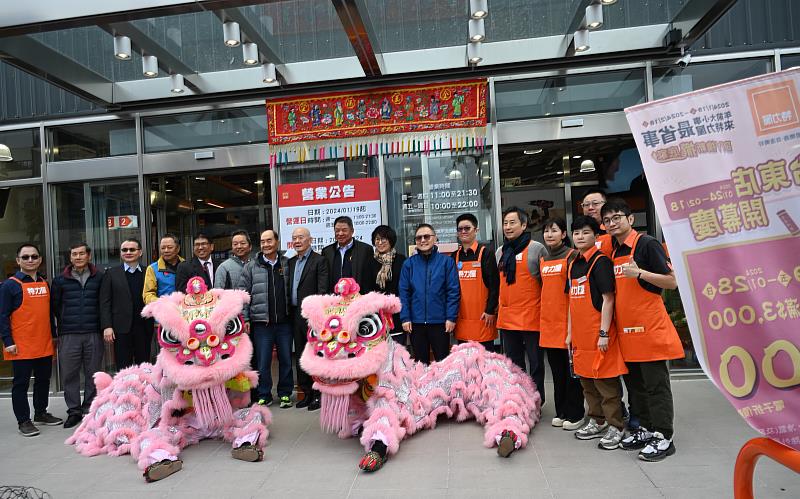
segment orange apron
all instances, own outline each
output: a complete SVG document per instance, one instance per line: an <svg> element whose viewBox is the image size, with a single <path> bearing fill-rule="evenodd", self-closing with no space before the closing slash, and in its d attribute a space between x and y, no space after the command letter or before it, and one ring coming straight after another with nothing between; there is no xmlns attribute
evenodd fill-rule
<svg viewBox="0 0 800 499"><path fill-rule="evenodd" d="M482 342L491 341L497 338L497 330L495 326L487 327L480 317L485 310L488 296L488 290L483 283L481 263L485 245L479 249L477 261L463 262L459 260L460 251L456 252L456 264L458 269L460 288L460 303L458 316L455 329L455 336L457 340Z"/></svg>
<svg viewBox="0 0 800 499"><path fill-rule="evenodd" d="M574 250L569 250L565 258L545 261L544 258L540 258L540 271L542 279L541 290L540 338L539 343L540 347L566 349L565 343L567 331L567 315L569 307L569 296L564 292L568 276L568 260Z"/></svg>
<svg viewBox="0 0 800 499"><path fill-rule="evenodd" d="M606 256L612 259L613 250L612 237L608 234L602 234L597 236L595 246Z"/></svg>
<svg viewBox="0 0 800 499"><path fill-rule="evenodd" d="M620 346L624 360L628 362L646 362L684 358L685 354L678 334L666 310L660 294L656 294L642 288L636 277L625 277L622 273L622 265L630 263L641 235L636 232L629 255L617 257L615 249L613 260L616 286L615 317L620 333Z"/></svg>
<svg viewBox="0 0 800 499"><path fill-rule="evenodd" d="M497 324L498 329L517 331L539 331L540 323L541 285L530 273L527 265L529 246L516 256L516 279L514 284L508 285L502 271L500 277L499 302Z"/></svg>
<svg viewBox="0 0 800 499"><path fill-rule="evenodd" d="M597 260L605 257L601 255L593 261L586 275L578 279L570 279L569 310L572 322L571 327L572 334L571 343L573 351L573 366L575 374L582 377L597 379L613 378L628 372L620 351L614 322L613 320L608 332L609 336L608 350L604 353L597 348L601 319L601 312L597 311L592 303L589 278ZM574 260L569 266L568 275L570 275Z"/></svg>
<svg viewBox="0 0 800 499"><path fill-rule="evenodd" d="M15 277L10 278L19 283L22 289L22 302L19 308L12 312L10 318L10 325L13 339L17 347L17 355L4 351L4 360L13 360L36 359L53 355L53 349L50 314L50 291L46 281L23 282Z"/></svg>

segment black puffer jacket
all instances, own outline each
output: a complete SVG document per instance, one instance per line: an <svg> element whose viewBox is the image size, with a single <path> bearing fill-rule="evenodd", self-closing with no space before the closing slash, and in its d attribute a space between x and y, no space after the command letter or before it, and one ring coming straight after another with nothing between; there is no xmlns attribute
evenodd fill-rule
<svg viewBox="0 0 800 499"><path fill-rule="evenodd" d="M84 286L72 276L72 265L67 266L63 273L54 278L52 286L52 309L56 318L58 335L100 333L99 306L99 294L103 273L93 265L89 264L90 275Z"/></svg>

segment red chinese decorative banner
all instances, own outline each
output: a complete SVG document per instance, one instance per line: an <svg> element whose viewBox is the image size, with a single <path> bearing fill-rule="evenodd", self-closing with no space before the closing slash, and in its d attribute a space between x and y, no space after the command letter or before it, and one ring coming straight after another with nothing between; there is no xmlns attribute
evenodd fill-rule
<svg viewBox="0 0 800 499"><path fill-rule="evenodd" d="M364 156L382 154L402 154L412 152L426 154L445 149L485 148L485 141L487 81L483 80L465 80L455 82L391 87L353 92L337 92L267 100L268 141L271 147L270 164L317 159Z"/></svg>

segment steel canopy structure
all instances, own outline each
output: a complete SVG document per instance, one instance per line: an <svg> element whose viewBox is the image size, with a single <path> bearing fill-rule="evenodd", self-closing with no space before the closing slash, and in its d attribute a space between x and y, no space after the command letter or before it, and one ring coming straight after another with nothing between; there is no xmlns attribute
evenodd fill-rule
<svg viewBox="0 0 800 499"><path fill-rule="evenodd" d="M537 68L555 69L645 57L679 56L734 4L736 0L662 0L658 1L604 0L489 0L488 16L473 23L484 37L480 43L471 42L470 0L117 0L113 2L38 0L31 2L8 2L0 19L0 59L111 110L268 94L302 92L310 88L360 86L402 81L521 72ZM124 61L115 57L115 37L130 45L130 53ZM599 26L587 26L588 7L602 12ZM244 62L243 45L257 52L257 58ZM225 34L238 27L239 40L227 42ZM149 77L144 74L143 67L149 63L158 66ZM273 82L266 75L271 68L277 75Z"/></svg>

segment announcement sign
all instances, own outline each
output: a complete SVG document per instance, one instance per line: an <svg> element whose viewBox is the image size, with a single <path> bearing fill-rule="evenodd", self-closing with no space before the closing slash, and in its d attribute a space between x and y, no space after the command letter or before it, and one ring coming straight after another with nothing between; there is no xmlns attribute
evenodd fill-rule
<svg viewBox="0 0 800 499"><path fill-rule="evenodd" d="M308 227L313 239L313 249L318 252L325 246L334 242L334 222L337 217L344 215L349 216L353 221L356 239L371 245L371 234L375 227L381 224L380 190L378 177L340 181L326 181L278 186L278 197L280 224L280 231L283 247L288 250L291 246L291 234L296 227Z"/></svg>
<svg viewBox="0 0 800 499"><path fill-rule="evenodd" d="M694 342L705 371L748 423L765 435L800 450L800 256L800 91L800 70L792 70L739 81L630 108L625 111L644 164L645 172L671 254Z"/></svg>

